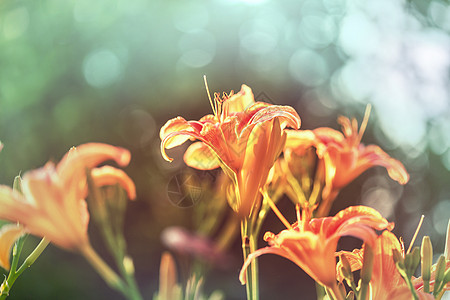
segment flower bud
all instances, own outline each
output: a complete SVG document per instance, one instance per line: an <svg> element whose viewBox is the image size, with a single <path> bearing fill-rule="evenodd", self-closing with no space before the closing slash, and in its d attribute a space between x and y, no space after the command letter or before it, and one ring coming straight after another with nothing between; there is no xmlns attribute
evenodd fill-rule
<svg viewBox="0 0 450 300"><path fill-rule="evenodd" d="M442 254L439 258L437 263L436 266L435 280L436 284L442 282L444 278L445 271L446 265L445 258Z"/></svg>
<svg viewBox="0 0 450 300"><path fill-rule="evenodd" d="M421 275L423 280L425 281L429 281L431 277L431 268L433 256L433 251L431 241L429 237L430 236L424 236L422 241L421 250Z"/></svg>
<svg viewBox="0 0 450 300"><path fill-rule="evenodd" d="M438 260L436 264L435 279L433 294L436 297L440 293L444 285L442 283L445 277L446 260L444 255L441 255Z"/></svg>
<svg viewBox="0 0 450 300"><path fill-rule="evenodd" d="M371 279L372 275L373 265L374 256L374 252L372 247L366 244L365 245L364 250L363 263L361 271L361 278L363 283L369 283Z"/></svg>
<svg viewBox="0 0 450 300"><path fill-rule="evenodd" d="M346 256L342 254L340 256L341 265L341 269L340 270L342 274L342 275L346 280L350 280L353 281L353 275L352 273L350 264Z"/></svg>
<svg viewBox="0 0 450 300"><path fill-rule="evenodd" d="M414 247L413 249L407 256L411 257L407 266L408 274L410 276L414 275L415 272L420 262L420 252L419 247Z"/></svg>
<svg viewBox="0 0 450 300"><path fill-rule="evenodd" d="M355 295L353 291L349 291L349 292L346 297L346 300L353 300L355 299Z"/></svg>
<svg viewBox="0 0 450 300"><path fill-rule="evenodd" d="M20 176L21 175L17 175L14 179L13 186L13 190L18 192L21 193L22 193L22 180Z"/></svg>

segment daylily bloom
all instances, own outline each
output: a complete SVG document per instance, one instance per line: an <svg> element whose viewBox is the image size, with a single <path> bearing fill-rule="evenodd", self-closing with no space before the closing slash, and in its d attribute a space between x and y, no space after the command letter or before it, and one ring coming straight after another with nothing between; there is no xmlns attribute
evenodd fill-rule
<svg viewBox="0 0 450 300"><path fill-rule="evenodd" d="M317 153L320 159L323 159L325 166L325 186L322 195L324 202L319 209L318 215L321 216L328 213L332 202L335 198L341 189L369 168L376 166L382 166L386 168L390 177L401 184L405 184L409 181L409 176L402 163L397 160L392 158L378 146L374 145L370 145L366 146L360 143L367 124L370 112L370 106L368 106L360 129L358 132L358 125L355 117L351 120L342 116L338 118L338 122L341 124L343 133L330 128L319 128L312 130L316 138Z"/></svg>
<svg viewBox="0 0 450 300"><path fill-rule="evenodd" d="M22 181L22 194L13 190L7 186L0 186L0 219L21 223L29 233L39 236L45 237L58 246L68 249L80 249L89 243L87 232L89 216L85 199L88 193L86 179L86 171L103 162L111 159L121 166L126 166L130 160L129 150L105 144L91 143L78 146L70 150L57 165L49 162L41 168L24 173ZM132 200L135 196L135 186L125 173L117 169L108 169L110 168L92 172L92 176L95 183L100 185L117 183L123 186Z"/></svg>
<svg viewBox="0 0 450 300"><path fill-rule="evenodd" d="M374 256L372 274L370 284L372 299L399 299L397 298L389 298L388 296L400 287L406 284L396 267L393 256L393 250L402 251L402 247L396 236L392 233L388 231L384 231L380 236L378 236L373 247ZM341 251L340 253L346 257L350 263L352 272L361 269L363 260L364 247L363 249L356 249L351 252ZM339 272L339 267L340 263L338 263L337 271L337 275L339 282L343 279ZM411 292L409 291L409 299L411 299Z"/></svg>
<svg viewBox="0 0 450 300"><path fill-rule="evenodd" d="M360 239L370 244L374 243L376 239L376 234L374 230L392 229L393 224L390 223L385 219L375 210L369 207L361 206L352 206L341 211L333 217L316 218L311 220L311 211L307 208L303 208L301 219L299 209L297 211L298 221L292 225L292 227L282 231L276 235L270 232L265 233L264 240L268 242L270 246L256 251L249 255L241 270L240 277L241 283L245 284L246 278L246 271L248 266L252 260L261 255L270 253L279 255L288 259L295 263L317 282L333 290L337 288L335 271L336 267L335 253L339 239L343 236L352 236Z"/></svg>
<svg viewBox="0 0 450 300"><path fill-rule="evenodd" d="M323 160L318 158L316 152L316 148L317 140L312 130L286 130L287 136L285 147L283 148L284 157L279 159L282 168L282 172L287 179L288 183L285 188L285 192L294 203L298 203L302 204L308 202L311 207L315 204L325 181L325 176Z"/></svg>
<svg viewBox="0 0 450 300"><path fill-rule="evenodd" d="M396 266L393 255L393 251L396 250L404 256L404 251L402 245L394 234L388 231L384 231L376 240L374 247L374 256L372 274L370 285L372 299L393 299L408 300L412 297L411 292L405 281L400 274ZM364 247L363 249L356 249L351 252L341 251L337 254L345 255L350 264L352 272L361 269L363 260ZM413 284L419 299L435 299L432 295L423 292L423 282L421 278L413 278ZM340 266L341 262L336 266L337 277L340 282L344 279L340 273ZM433 289L435 267L431 274L432 278L430 282L431 290Z"/></svg>
<svg viewBox="0 0 450 300"><path fill-rule="evenodd" d="M260 197L259 191L266 181L270 169L279 155L285 142L284 128L288 126L294 128L300 128L300 119L293 107L273 105L261 102L255 102L251 89L243 84L241 90L238 94L224 94L222 98L215 94L214 103L211 101L214 114L205 116L198 121L186 121L182 116L170 120L161 128L160 135L162 141L161 150L163 156L167 161L172 161L165 150L181 145L190 138L201 141L191 145L185 153L184 158L186 164L194 168L205 170L221 167L226 174L233 180L236 198L236 203L231 203L233 209L243 216L248 216Z"/></svg>
<svg viewBox="0 0 450 300"><path fill-rule="evenodd" d="M10 256L11 250L14 244L25 232L23 227L17 224L4 224L0 229L0 267L8 271L10 268Z"/></svg>

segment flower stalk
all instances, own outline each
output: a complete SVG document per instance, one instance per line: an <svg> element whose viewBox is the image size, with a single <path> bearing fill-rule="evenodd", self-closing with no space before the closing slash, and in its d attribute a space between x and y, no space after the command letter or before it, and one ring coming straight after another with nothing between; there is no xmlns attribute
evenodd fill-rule
<svg viewBox="0 0 450 300"><path fill-rule="evenodd" d="M13 250L13 255L11 264L11 268L7 278L5 279L0 288L0 300L6 299L9 295L10 290L17 279L23 272L31 266L42 253L48 245L50 241L44 237L33 251L25 260L18 270L17 268L18 264L20 255L22 250L25 239L25 237L21 237L16 243Z"/></svg>

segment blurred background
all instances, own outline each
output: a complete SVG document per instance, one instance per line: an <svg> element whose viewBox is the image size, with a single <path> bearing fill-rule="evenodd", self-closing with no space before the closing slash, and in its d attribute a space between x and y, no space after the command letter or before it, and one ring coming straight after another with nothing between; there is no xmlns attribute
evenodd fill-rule
<svg viewBox="0 0 450 300"><path fill-rule="evenodd" d="M170 164L163 160L160 153L159 129L169 119L180 115L188 119L197 119L211 111L202 77L206 74L211 92L238 91L243 82L251 87L257 100L294 107L302 119L302 129L311 129L321 126L339 128L336 120L339 115L355 116L360 122L367 102L374 106L363 142L378 144L393 157L402 161L411 175L411 181L402 187L390 179L383 168L370 169L342 191L333 208L333 214L342 207L359 203L374 207L397 226L394 231L408 246L422 213L426 218L415 244L420 244L423 235L430 235L436 253L443 253L447 223L450 215L450 7L447 0L380 0L376 1L314 0L273 1L267 0L160 1L156 0L1 0L0 5L0 140L6 145L0 155L0 183L10 185L17 174L42 166L49 160L58 161L71 146L92 141L127 147L132 153L132 162L126 170L137 184L138 200L128 205L125 231L129 253L135 259L137 280L146 299L150 299L157 288L161 252L166 249L160 238L163 228L175 225L192 228L194 206L182 208L172 204L168 196L171 179L187 168L181 160L183 148L170 152L176 160ZM10 299L123 299L107 287L81 256L50 246L31 269L27 270L14 285ZM263 256L260 260L261 299L314 299L314 282L291 262L276 256ZM228 299L244 299L245 290L236 279L241 265L240 243L237 238L229 251L230 262L226 268L213 268L205 280L205 293L221 289ZM270 214L263 230L280 231L284 226ZM295 218L290 201L283 199L279 205L293 223ZM96 229L91 228L91 241L97 248ZM30 236L28 244L31 250L36 240ZM260 246L266 246L261 237Z"/></svg>

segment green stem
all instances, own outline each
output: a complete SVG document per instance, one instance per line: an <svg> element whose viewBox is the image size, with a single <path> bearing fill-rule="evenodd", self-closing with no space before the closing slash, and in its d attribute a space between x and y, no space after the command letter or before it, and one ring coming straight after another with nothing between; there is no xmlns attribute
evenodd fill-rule
<svg viewBox="0 0 450 300"><path fill-rule="evenodd" d="M113 255L117 266L121 275L125 279L127 286L127 294L129 298L135 300L142 300L142 297L139 291L134 275L134 271L135 270L131 271L125 267L125 244L122 232L118 233L115 236L110 226L106 225L100 227L103 229L103 234L106 243L110 251ZM132 263L132 261L129 262Z"/></svg>
<svg viewBox="0 0 450 300"><path fill-rule="evenodd" d="M121 274L124 277L127 284L128 285L129 299L137 300L141 300L143 299L139 291L134 275L134 271L132 272L131 272L125 268L124 261L124 259L120 260L119 258L116 258L118 267Z"/></svg>
<svg viewBox="0 0 450 300"><path fill-rule="evenodd" d="M250 253L256 251L257 245L257 238L251 229L252 229L253 222L247 219L241 220L241 233L242 239L243 257L245 262ZM247 295L248 300L259 300L259 291L258 270L258 266L257 259L254 259L249 266L246 273L247 279L246 287Z"/></svg>
<svg viewBox="0 0 450 300"><path fill-rule="evenodd" d="M49 240L44 237L33 251L25 260L21 267L19 268L17 272L16 271L17 276L21 275L25 269L26 269L31 266L42 253L51 241Z"/></svg>
<svg viewBox="0 0 450 300"><path fill-rule="evenodd" d="M316 284L315 282L316 288L317 300L323 300L328 298L326 298L327 294L325 288L320 284L316 282Z"/></svg>
<svg viewBox="0 0 450 300"><path fill-rule="evenodd" d="M411 281L412 280L406 280L406 282L409 288L414 299L415 300L419 300L419 298L413 285Z"/></svg>
<svg viewBox="0 0 450 300"><path fill-rule="evenodd" d="M2 284L1 289L0 300L4 300L9 296L9 292L17 279L27 268L31 266L46 248L50 241L44 238L41 241L38 245L33 251L25 260L21 266L16 272L16 270L18 263L20 254L24 244L24 240L22 237L17 243L14 248L13 253L13 257L10 271L8 276Z"/></svg>
<svg viewBox="0 0 450 300"><path fill-rule="evenodd" d="M131 299L127 292L128 290L122 279L112 270L94 250L88 242L87 244L83 245L79 250L98 273L109 286L114 289L122 293L126 298Z"/></svg>

